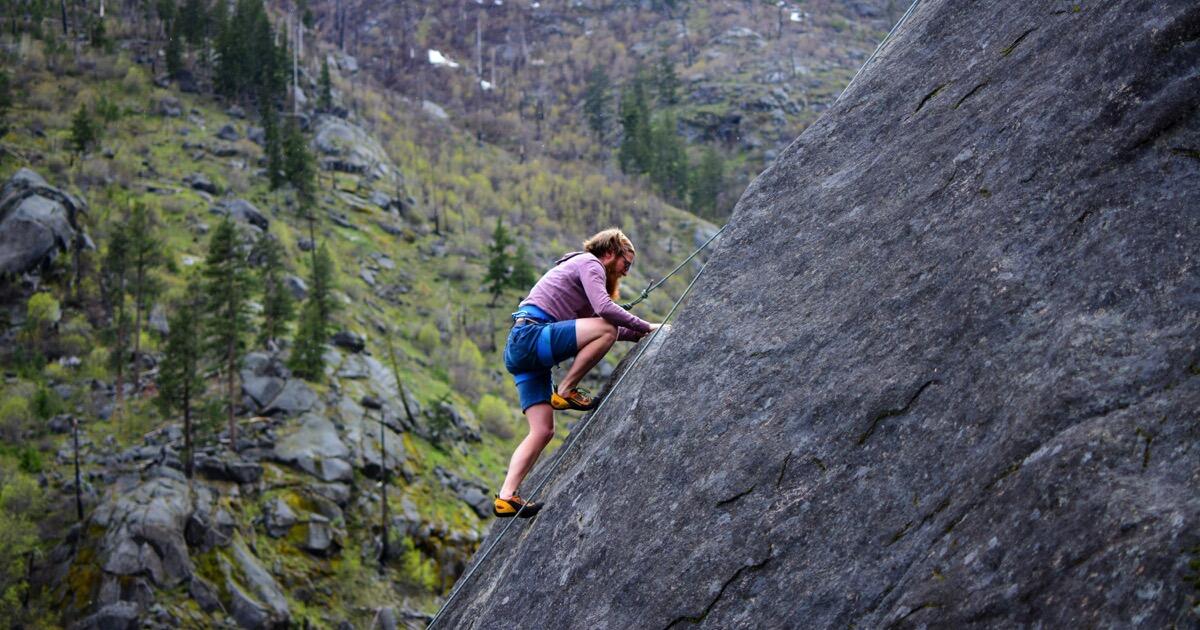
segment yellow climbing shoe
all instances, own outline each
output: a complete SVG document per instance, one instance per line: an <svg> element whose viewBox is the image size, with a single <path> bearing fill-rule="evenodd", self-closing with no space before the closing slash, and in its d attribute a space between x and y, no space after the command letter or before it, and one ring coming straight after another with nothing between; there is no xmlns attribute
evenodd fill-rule
<svg viewBox="0 0 1200 630"><path fill-rule="evenodd" d="M507 499L503 499L496 495L494 502L493 512L496 517L503 518L508 518L519 515L520 518L529 518L537 514L543 504L528 502L515 494Z"/></svg>
<svg viewBox="0 0 1200 630"><path fill-rule="evenodd" d="M566 396L559 395L556 391L552 393L550 403L553 408L557 410L574 410L587 411L592 409L596 406L597 401L588 395L590 393L585 389L576 387L571 389Z"/></svg>

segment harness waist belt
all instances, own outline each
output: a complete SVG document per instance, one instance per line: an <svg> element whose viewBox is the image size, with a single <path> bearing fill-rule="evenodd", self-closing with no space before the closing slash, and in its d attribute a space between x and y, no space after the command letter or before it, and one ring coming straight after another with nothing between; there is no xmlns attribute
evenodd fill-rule
<svg viewBox="0 0 1200 630"><path fill-rule="evenodd" d="M556 319L537 306L532 304L527 304L520 307L518 311L513 313L512 316L515 324L519 325L523 323L539 323L541 324L554 323ZM532 322L521 322L521 319L532 320Z"/></svg>

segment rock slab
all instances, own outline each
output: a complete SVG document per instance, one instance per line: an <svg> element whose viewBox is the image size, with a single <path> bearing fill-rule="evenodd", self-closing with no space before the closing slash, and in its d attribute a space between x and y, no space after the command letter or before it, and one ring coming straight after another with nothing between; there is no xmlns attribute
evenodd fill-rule
<svg viewBox="0 0 1200 630"><path fill-rule="evenodd" d="M548 505L532 522L515 524L446 613L444 628L489 627L520 601L523 625L540 628L711 627L1166 627L1198 624L1187 564L1200 544L1200 344L1200 100L1200 8L1192 0L1087 4L924 0L851 88L747 189L707 269L658 352L642 360L565 459L541 497Z"/></svg>

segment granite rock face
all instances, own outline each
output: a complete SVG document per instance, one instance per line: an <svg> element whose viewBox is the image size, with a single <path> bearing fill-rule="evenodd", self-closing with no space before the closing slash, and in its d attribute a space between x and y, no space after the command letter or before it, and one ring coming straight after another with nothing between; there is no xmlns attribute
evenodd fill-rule
<svg viewBox="0 0 1200 630"><path fill-rule="evenodd" d="M1200 544L1200 173L1200 6L1189 0L1088 3L925 0L848 92L749 187L700 282L659 349L642 358L539 495L549 505L534 521L515 524L446 613L444 627L500 627L518 601L524 626L544 628L707 627L1159 627L1197 623L1187 564Z"/></svg>
<svg viewBox="0 0 1200 630"><path fill-rule="evenodd" d="M49 266L58 254L68 252L74 247L83 247L82 233L78 227L78 214L87 212L87 205L75 196L49 185L41 176L23 167L0 189L0 273L24 273Z"/></svg>

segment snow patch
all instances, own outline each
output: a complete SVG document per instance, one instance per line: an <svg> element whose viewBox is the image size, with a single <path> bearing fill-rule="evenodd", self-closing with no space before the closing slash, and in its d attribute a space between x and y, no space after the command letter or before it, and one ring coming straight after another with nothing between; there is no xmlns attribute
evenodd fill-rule
<svg viewBox="0 0 1200 630"><path fill-rule="evenodd" d="M790 22L802 22L801 12L797 11L793 11L790 15Z"/></svg>
<svg viewBox="0 0 1200 630"><path fill-rule="evenodd" d="M452 68L456 68L460 67L460 64L444 56L440 51L433 49L428 49L428 60L430 64L437 66L446 66Z"/></svg>
<svg viewBox="0 0 1200 630"><path fill-rule="evenodd" d="M486 91L494 88L493 84L488 81L484 80L480 80L480 84L481 88Z"/></svg>

